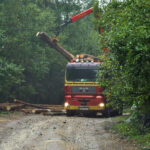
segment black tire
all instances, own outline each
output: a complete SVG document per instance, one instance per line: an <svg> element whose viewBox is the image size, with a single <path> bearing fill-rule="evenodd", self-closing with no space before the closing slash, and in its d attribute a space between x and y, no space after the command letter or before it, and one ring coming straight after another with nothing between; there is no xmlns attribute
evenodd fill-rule
<svg viewBox="0 0 150 150"><path fill-rule="evenodd" d="M76 113L74 111L68 110L66 112L67 117L68 116L72 116Z"/></svg>
<svg viewBox="0 0 150 150"><path fill-rule="evenodd" d="M110 109L109 108L105 108L105 109L102 113L103 117L106 117L107 118L111 116Z"/></svg>

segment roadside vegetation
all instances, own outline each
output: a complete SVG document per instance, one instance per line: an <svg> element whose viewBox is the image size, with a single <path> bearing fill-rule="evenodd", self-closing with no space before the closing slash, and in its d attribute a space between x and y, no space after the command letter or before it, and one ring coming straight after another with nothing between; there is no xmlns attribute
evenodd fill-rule
<svg viewBox="0 0 150 150"><path fill-rule="evenodd" d="M12 112L0 111L0 117L4 117L10 115L11 113Z"/></svg>
<svg viewBox="0 0 150 150"><path fill-rule="evenodd" d="M98 76L98 80L101 86L106 87L105 92L108 100L111 100L111 104L115 107L120 102L126 107L133 109L130 119L128 121L115 125L114 129L121 134L133 139L139 143L142 143L150 148L150 91L150 77L150 30L150 1L144 0L128 0L120 1L114 0L107 5L103 0L102 6L97 2L95 5L95 22L97 29L100 25L105 30L104 35L100 35L101 43L104 43L101 46L101 51L103 51L104 47L108 47L109 51L105 56L101 57L104 62L101 67L105 68Z"/></svg>
<svg viewBox="0 0 150 150"><path fill-rule="evenodd" d="M125 0L121 1L117 0L113 0L109 3L102 0L101 2L96 0L94 7L94 14L87 17L66 27L60 34L58 38L60 42L67 50L73 54L86 53L97 56L103 53L106 46L109 50L109 53L100 56L100 59L104 61L101 65L103 71L98 74L98 81L101 87L105 87L105 95L107 96L107 100L111 100L109 104L114 107L120 107L120 104L127 108L132 108L130 119L122 117L118 118L121 122L114 125L113 129L121 135L125 136L132 140L136 143L140 144L142 148L150 148L150 63L150 0ZM59 104L63 103L64 68L67 62L64 58L40 40L35 37L36 33L39 31L47 32L50 36L54 36L58 25L62 24L72 16L84 10L93 6L93 0L70 1L66 0L61 1L55 0L43 0L45 1L38 0L34 1L28 0L1 0L0 3L0 64L0 102L9 102L13 99L16 98L33 103L40 103ZM97 31L101 26L104 30L104 34L99 34ZM6 115L2 111L0 115ZM93 22L94 22L96 31L94 29Z"/></svg>
<svg viewBox="0 0 150 150"><path fill-rule="evenodd" d="M29 0L1 0L0 3L0 102L10 102L15 98L27 101L33 103L38 103L59 104L63 103L64 77L64 69L67 62L61 55L51 48L46 45L46 44L36 37L36 32L46 32L50 37L54 36L58 26L62 24L72 16L77 14L82 11L93 6L92 0L78 0L80 1L72 0L71 1L65 0L62 1L58 0L37 0L33 1ZM61 32L58 38L62 46L74 55L81 53L86 53L91 54L96 56L99 54L98 33L94 30L92 21L93 15L91 15L79 21L69 25ZM84 2L86 5L82 5Z"/></svg>
<svg viewBox="0 0 150 150"><path fill-rule="evenodd" d="M143 126L141 126L137 121L137 124L135 124L135 122L131 121L133 122L128 123L127 121L129 118L129 116L121 116L113 118L113 121L116 122L112 127L112 130L116 132L114 133L117 133L120 137L125 138L126 138L132 142L132 143L136 144L138 148L144 150L149 150L150 148L150 130L147 128Z"/></svg>

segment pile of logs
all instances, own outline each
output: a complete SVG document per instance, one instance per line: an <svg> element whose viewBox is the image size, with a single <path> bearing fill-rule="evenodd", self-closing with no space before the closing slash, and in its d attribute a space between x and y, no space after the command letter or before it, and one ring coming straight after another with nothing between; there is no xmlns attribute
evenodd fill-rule
<svg viewBox="0 0 150 150"><path fill-rule="evenodd" d="M0 110L8 111L12 111L16 110L17 111L23 108L24 108L24 104L20 104L8 103L1 103L0 106Z"/></svg>
<svg viewBox="0 0 150 150"><path fill-rule="evenodd" d="M49 105L33 104L25 102L20 100L14 99L14 103L1 103L0 106L0 112L1 110L4 111L19 111L23 112L27 114L27 113L34 114L52 115L63 115L65 112L62 105Z"/></svg>

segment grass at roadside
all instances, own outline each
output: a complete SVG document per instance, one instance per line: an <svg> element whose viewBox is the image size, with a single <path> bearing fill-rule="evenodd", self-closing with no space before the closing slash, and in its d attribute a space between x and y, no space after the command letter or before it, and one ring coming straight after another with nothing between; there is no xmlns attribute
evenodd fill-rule
<svg viewBox="0 0 150 150"><path fill-rule="evenodd" d="M150 150L150 130L149 130L145 128L143 130L143 125L142 128L139 124L131 123L133 122L127 123L126 124L125 120L130 117L128 116L117 116L119 117L115 117L111 120L118 122L112 126L112 130L113 130L118 134L121 136L123 136L127 138L139 147L140 149L145 150Z"/></svg>
<svg viewBox="0 0 150 150"><path fill-rule="evenodd" d="M12 112L4 111L0 111L0 117L4 117L10 115L11 113Z"/></svg>

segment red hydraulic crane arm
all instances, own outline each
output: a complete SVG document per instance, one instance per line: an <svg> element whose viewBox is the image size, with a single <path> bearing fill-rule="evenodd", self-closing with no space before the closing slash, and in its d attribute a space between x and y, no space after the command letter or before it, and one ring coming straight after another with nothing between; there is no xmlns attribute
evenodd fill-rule
<svg viewBox="0 0 150 150"><path fill-rule="evenodd" d="M64 23L57 27L56 36L59 34L60 30L62 30L65 26L78 20L79 19L84 17L88 15L93 12L93 8L94 7L90 8L72 17Z"/></svg>
<svg viewBox="0 0 150 150"><path fill-rule="evenodd" d="M93 7L90 8L72 17L64 23L57 27L56 36L59 34L60 30L61 30L66 26L69 24L74 22L92 13L93 13ZM100 26L99 28L99 32L102 33L104 32L102 28Z"/></svg>
<svg viewBox="0 0 150 150"><path fill-rule="evenodd" d="M79 19L84 17L88 15L93 12L93 8L94 7L90 8L72 17L71 20L72 23Z"/></svg>

